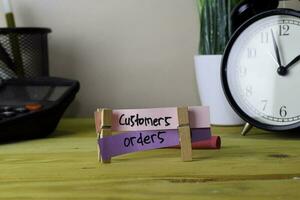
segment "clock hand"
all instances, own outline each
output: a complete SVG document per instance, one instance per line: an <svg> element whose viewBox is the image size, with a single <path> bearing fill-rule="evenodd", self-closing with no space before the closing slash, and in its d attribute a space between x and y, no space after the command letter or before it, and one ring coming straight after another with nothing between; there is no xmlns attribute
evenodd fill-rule
<svg viewBox="0 0 300 200"><path fill-rule="evenodd" d="M267 52L268 54L272 59L278 66L279 68L280 66L274 57L270 52Z"/></svg>
<svg viewBox="0 0 300 200"><path fill-rule="evenodd" d="M286 65L285 68L288 69L300 60L300 55L298 55L298 56L294 58L291 62Z"/></svg>
<svg viewBox="0 0 300 200"><path fill-rule="evenodd" d="M272 38L274 49L276 54L277 62L279 66L279 67L283 67L282 66L280 55L278 46L274 36L273 30L271 29Z"/></svg>
<svg viewBox="0 0 300 200"><path fill-rule="evenodd" d="M288 72L287 68L282 65L281 61L279 48L277 42L276 42L273 30L272 28L271 31L272 38L274 49L276 54L277 62L279 66L277 70L277 73L281 76L285 76Z"/></svg>

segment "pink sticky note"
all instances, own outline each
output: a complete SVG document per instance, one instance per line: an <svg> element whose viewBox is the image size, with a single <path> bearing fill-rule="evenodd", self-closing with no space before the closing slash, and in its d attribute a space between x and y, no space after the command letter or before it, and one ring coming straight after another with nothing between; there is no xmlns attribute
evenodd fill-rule
<svg viewBox="0 0 300 200"><path fill-rule="evenodd" d="M175 107L173 108L163 108L141 109L129 109L113 110L112 131L129 131L152 130L160 130L177 129L178 125L177 108ZM188 108L189 112L190 128L210 128L210 121L209 108L207 107L194 106Z"/></svg>

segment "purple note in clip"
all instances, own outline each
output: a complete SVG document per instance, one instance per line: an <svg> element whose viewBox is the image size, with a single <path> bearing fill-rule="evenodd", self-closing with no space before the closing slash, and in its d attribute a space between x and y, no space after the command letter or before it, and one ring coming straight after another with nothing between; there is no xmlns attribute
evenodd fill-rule
<svg viewBox="0 0 300 200"><path fill-rule="evenodd" d="M172 130L150 131L139 131L122 133L108 137L103 138L98 140L98 144L100 145L100 149L101 155L104 160L108 160L112 157L128 153L148 150L174 146L179 144L179 140L178 129ZM206 140L210 138L211 136L210 128L203 129L191 129L192 142L197 141Z"/></svg>

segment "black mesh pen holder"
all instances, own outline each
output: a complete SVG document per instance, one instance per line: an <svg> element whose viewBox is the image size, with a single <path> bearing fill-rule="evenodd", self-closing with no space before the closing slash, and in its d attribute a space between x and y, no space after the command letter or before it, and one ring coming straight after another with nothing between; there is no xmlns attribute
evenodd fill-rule
<svg viewBox="0 0 300 200"><path fill-rule="evenodd" d="M0 79L22 78L25 77L25 78L47 76L49 75L48 48L48 34L52 31L47 28L0 28Z"/></svg>

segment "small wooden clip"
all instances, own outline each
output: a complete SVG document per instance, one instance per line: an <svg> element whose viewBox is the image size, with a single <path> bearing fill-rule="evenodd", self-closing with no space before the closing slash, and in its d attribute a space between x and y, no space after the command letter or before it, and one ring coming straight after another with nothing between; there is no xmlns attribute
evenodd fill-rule
<svg viewBox="0 0 300 200"><path fill-rule="evenodd" d="M98 142L99 142L101 129L100 127L101 119L101 111L102 110L98 109L94 112L95 124L96 131L97 137L97 147L98 159L99 163L101 159L100 148Z"/></svg>
<svg viewBox="0 0 300 200"><path fill-rule="evenodd" d="M182 161L192 161L192 154L191 135L189 123L189 120L188 107L179 107L177 108L178 120L178 129L180 141L181 149L181 155Z"/></svg>
<svg viewBox="0 0 300 200"><path fill-rule="evenodd" d="M101 115L100 132L100 138L107 137L112 135L111 125L112 127L112 110L110 109L101 109L100 113ZM111 161L111 159L105 160L103 160L99 148L98 155L99 161L101 161L101 163L110 163Z"/></svg>
<svg viewBox="0 0 300 200"><path fill-rule="evenodd" d="M95 125L96 133L99 134L100 134L101 126L100 128L101 124L101 109L97 109L94 113Z"/></svg>

